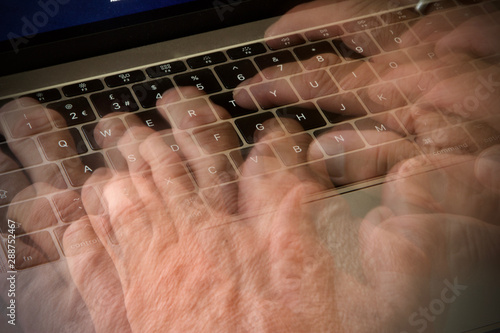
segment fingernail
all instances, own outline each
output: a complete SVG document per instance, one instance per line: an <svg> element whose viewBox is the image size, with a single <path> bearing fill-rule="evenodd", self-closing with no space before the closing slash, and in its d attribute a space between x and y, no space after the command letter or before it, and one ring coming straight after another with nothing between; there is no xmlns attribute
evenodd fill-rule
<svg viewBox="0 0 500 333"><path fill-rule="evenodd" d="M478 160L476 166L476 177L480 180L482 184L489 187L493 187L500 188L500 149L496 148L492 148L484 152L483 153Z"/></svg>

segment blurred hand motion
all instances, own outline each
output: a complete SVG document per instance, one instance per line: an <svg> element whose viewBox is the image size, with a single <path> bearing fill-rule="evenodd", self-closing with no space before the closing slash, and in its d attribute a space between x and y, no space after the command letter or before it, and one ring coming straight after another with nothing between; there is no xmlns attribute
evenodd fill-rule
<svg viewBox="0 0 500 333"><path fill-rule="evenodd" d="M445 318L452 302L466 291L468 280L480 266L500 269L500 27L500 2L490 0L459 7L452 1L432 2L417 12L414 1L317 0L293 8L268 29L265 37L271 51L254 57L257 71L234 82L229 98L187 85L165 90L148 111L99 113L95 123L85 123L92 115L80 113L86 107L75 104L75 115L68 117L55 102L44 106L27 96L5 104L1 110L0 214L2 235L7 238L8 220L17 222L17 269L24 269L55 261L61 271L50 281L34 274L22 281L22 293L27 295L19 316L36 316L28 299L33 296L64 314L77 313L64 330L111 332L440 332L437 316ZM375 207L359 215L348 197L366 182L381 189ZM42 331L58 320L53 313L46 316Z"/></svg>

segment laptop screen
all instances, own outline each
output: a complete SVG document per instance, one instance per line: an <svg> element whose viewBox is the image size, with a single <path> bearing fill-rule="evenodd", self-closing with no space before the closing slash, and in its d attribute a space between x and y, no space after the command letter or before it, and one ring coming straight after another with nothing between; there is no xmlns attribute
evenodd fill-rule
<svg viewBox="0 0 500 333"><path fill-rule="evenodd" d="M194 0L163 0L159 1L125 0L87 0L83 1L65 0L24 0L22 6L13 1L6 1L0 14L0 19L2 23L0 32L1 40L8 40L20 36L24 37L35 34L42 33L115 18L173 6L179 4L189 2Z"/></svg>

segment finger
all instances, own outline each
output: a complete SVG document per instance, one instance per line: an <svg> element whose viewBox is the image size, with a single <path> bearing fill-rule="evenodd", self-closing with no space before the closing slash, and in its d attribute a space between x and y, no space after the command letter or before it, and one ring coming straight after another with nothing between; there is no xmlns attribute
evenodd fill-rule
<svg viewBox="0 0 500 333"><path fill-rule="evenodd" d="M498 21L500 14L498 12L484 15L473 17L462 24L439 40L436 44L436 53L440 56L445 56L449 55L450 51L460 54L464 54L469 57L474 59L496 55L500 50L500 43L497 38L500 28ZM494 23L492 24L490 17L493 18Z"/></svg>
<svg viewBox="0 0 500 333"><path fill-rule="evenodd" d="M489 188L496 193L500 193L500 180L499 176L500 166L500 150L498 145L484 151L483 151L476 162L475 169L475 173L477 178L481 183L484 187Z"/></svg>
<svg viewBox="0 0 500 333"><path fill-rule="evenodd" d="M91 315L96 332L108 332L117 328L121 331L126 332L130 331L125 308L122 287L116 270L111 259L102 246L89 221L84 220L70 224L65 230L62 237L63 241L63 246L71 275ZM108 319L112 317L112 322Z"/></svg>
<svg viewBox="0 0 500 333"><path fill-rule="evenodd" d="M229 208L231 211L231 203L235 197L236 184L231 183L237 179L236 172L227 157L218 153L223 151L241 146L241 141L233 125L229 122L221 122L223 123L197 128L193 130L193 135L198 144L196 145L186 134L178 130L174 131L174 136L179 145L184 146L184 154L188 160L187 166L192 174L197 185L208 196L208 200L214 211L225 215ZM199 118L204 123L203 119L207 119L206 117L198 118L198 115L210 114L210 120L213 115L213 112L209 105L203 102L200 109L195 110L195 115L191 112L186 112L182 105L171 105L169 112L179 112L178 124L185 123L190 123L197 126L202 124L197 123ZM197 145L201 150L210 156L195 159L197 155L199 156ZM194 118L186 121L184 118ZM217 113L221 114L220 108Z"/></svg>
<svg viewBox="0 0 500 333"><path fill-rule="evenodd" d="M315 1L297 6L287 13L277 22L266 30L266 36L269 37L327 24L333 23L361 15L368 14L372 14L383 8L383 4L377 3L368 3L365 1L337 1L333 2L327 0Z"/></svg>

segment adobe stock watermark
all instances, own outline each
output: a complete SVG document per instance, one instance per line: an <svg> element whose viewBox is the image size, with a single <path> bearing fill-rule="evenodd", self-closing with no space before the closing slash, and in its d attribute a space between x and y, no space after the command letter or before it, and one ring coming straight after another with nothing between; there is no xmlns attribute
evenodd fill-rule
<svg viewBox="0 0 500 333"><path fill-rule="evenodd" d="M214 7L221 22L225 20L225 16L227 12L233 12L235 8L243 2L243 0L214 0L212 3L213 7Z"/></svg>
<svg viewBox="0 0 500 333"><path fill-rule="evenodd" d="M50 21L53 18L59 14L60 6L64 5L70 2L70 0L39 0L37 3L40 9L41 10L37 11L30 17L25 16L21 17L22 26L20 33L12 32L7 33L7 37L10 42L13 49L16 54L19 52L19 46L23 44L28 44L30 40L38 34L41 28L45 27Z"/></svg>
<svg viewBox="0 0 500 333"><path fill-rule="evenodd" d="M440 297L432 300L427 307L421 307L409 316L408 321L411 326L415 328L415 332L421 333L425 331L429 325L429 323L435 322L438 317L443 314L452 303L456 301L459 296L469 287L458 283L458 278L454 278L453 283L446 279L444 282L445 287L441 290ZM399 333L411 333L407 331L403 331Z"/></svg>

